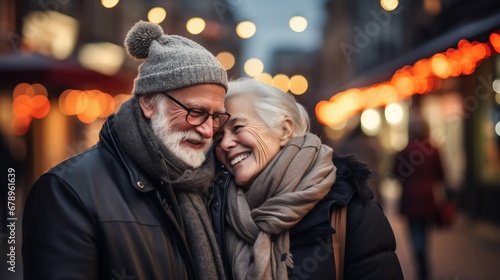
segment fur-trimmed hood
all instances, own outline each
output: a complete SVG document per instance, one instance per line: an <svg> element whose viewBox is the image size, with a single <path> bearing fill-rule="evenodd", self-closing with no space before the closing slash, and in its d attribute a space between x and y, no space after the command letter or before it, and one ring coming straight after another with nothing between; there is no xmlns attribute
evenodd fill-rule
<svg viewBox="0 0 500 280"><path fill-rule="evenodd" d="M372 172L368 166L368 165L358 160L355 156L349 155L348 156L338 155L334 154L333 161L335 166L337 167L337 177L332 189L325 199L333 199L334 203L345 206L354 194L358 194L363 201L367 201L375 196L367 184L368 180L371 176Z"/></svg>

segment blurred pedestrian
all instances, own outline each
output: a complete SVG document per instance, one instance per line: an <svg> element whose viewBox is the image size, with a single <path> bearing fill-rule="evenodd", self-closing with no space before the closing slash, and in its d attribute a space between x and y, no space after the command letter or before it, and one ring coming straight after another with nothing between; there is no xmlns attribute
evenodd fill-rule
<svg viewBox="0 0 500 280"><path fill-rule="evenodd" d="M215 196L211 204L212 217L217 236L228 266L230 279L338 279L335 275L343 271L343 279L403 279L401 267L395 252L396 244L392 229L380 206L373 199L373 194L366 184L370 173L366 165L351 157L334 157L332 149L322 143L316 135L309 133L309 117L306 111L290 94L252 79L241 79L229 83L225 106L232 118L214 137L215 149L218 160L225 166L216 178ZM332 228L331 217L333 208L347 208L345 242L334 245L345 253L344 258L334 259L333 235L339 228ZM339 271L335 267L335 261L339 261Z"/></svg>
<svg viewBox="0 0 500 280"><path fill-rule="evenodd" d="M438 203L436 193L444 187L444 173L438 150L431 143L428 124L422 119L418 117L413 117L409 124L409 141L407 146L395 156L393 167L393 173L402 186L402 193L400 203L400 213L406 217L414 256L417 265L418 279L422 280L429 279L430 275L430 267L428 257L429 233L429 227L435 223L438 211Z"/></svg>
<svg viewBox="0 0 500 280"><path fill-rule="evenodd" d="M99 141L94 147L59 164L40 177L33 186L26 203L23 226L24 279L225 279L223 266L205 203L205 197L215 173L214 157L211 148L213 135L231 116L224 110L224 98L227 88L227 73L213 55L200 45L184 37L164 34L160 25L140 21L127 33L125 44L128 54L136 59L144 59L134 84L133 97L122 105L117 113L108 117L101 130Z"/></svg>

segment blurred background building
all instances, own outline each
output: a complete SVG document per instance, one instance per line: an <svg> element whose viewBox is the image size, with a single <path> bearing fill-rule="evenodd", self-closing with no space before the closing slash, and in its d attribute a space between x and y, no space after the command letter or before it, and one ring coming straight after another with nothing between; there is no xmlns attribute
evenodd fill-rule
<svg viewBox="0 0 500 280"><path fill-rule="evenodd" d="M302 0L278 1L212 0L208 1L112 0L1 0L0 5L0 132L17 174L16 204L20 216L25 197L32 183L46 170L68 157L80 152L96 143L99 130L106 116L116 111L130 95L139 63L127 56L123 47L124 36L136 21L147 20L161 24L166 33L182 35L198 42L214 53L228 71L230 77L251 76L295 94L298 101L307 107L312 117L312 131L339 152L355 153L369 163L377 175L372 185L382 203L398 197L399 191L390 178L389 170L393 157L408 141L408 120L414 111L430 124L432 138L444 158L448 186L457 199L459 211L471 218L500 226L500 44L500 4L494 0L350 0ZM1 214L5 215L5 195L2 190Z"/></svg>

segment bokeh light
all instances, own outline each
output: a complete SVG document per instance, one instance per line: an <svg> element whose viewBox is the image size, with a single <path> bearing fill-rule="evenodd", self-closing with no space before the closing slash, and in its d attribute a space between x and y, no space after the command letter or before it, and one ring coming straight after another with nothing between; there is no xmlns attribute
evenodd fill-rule
<svg viewBox="0 0 500 280"><path fill-rule="evenodd" d="M290 80L288 76L284 74L278 74L274 76L272 80L272 84L273 86L278 88L285 92L288 92L290 88Z"/></svg>
<svg viewBox="0 0 500 280"><path fill-rule="evenodd" d="M398 6L399 5L399 1L397 0L380 0L380 4L383 9L387 11L391 11L395 10Z"/></svg>
<svg viewBox="0 0 500 280"><path fill-rule="evenodd" d="M384 112L385 116L386 119L389 124L398 124L402 122L403 118L403 109L399 104L395 103L391 103L386 107Z"/></svg>
<svg viewBox="0 0 500 280"><path fill-rule="evenodd" d="M235 64L235 59L234 55L229 52L220 52L216 57L221 64L224 68L225 70L229 70L233 68Z"/></svg>
<svg viewBox="0 0 500 280"><path fill-rule="evenodd" d="M147 16L149 21L153 23L157 23L158 24L164 21L167 15L167 13L165 9L161 7L155 7L151 9L150 9Z"/></svg>
<svg viewBox="0 0 500 280"><path fill-rule="evenodd" d="M289 25L292 30L296 32L302 32L307 29L308 24L307 19L301 16L295 16L291 18L289 22Z"/></svg>
<svg viewBox="0 0 500 280"><path fill-rule="evenodd" d="M307 80L304 76L300 75L295 75L290 78L290 92L296 95L300 95L304 94L307 90L308 88L308 84Z"/></svg>
<svg viewBox="0 0 500 280"><path fill-rule="evenodd" d="M365 134L371 136L377 135L381 127L381 121L380 114L374 109L368 109L364 111L363 111L360 118L361 126L362 129Z"/></svg>
<svg viewBox="0 0 500 280"><path fill-rule="evenodd" d="M244 65L244 70L246 74L252 77L258 76L258 75L262 73L264 69L264 65L262 61L259 59L255 58L251 58L246 61Z"/></svg>
<svg viewBox="0 0 500 280"><path fill-rule="evenodd" d="M249 21L242 21L244 22L240 22L236 27L236 32L239 37L243 39L247 39L253 36L256 32L256 28L255 24Z"/></svg>
<svg viewBox="0 0 500 280"><path fill-rule="evenodd" d="M205 29L206 25L206 24L205 20L199 17L193 17L187 21L186 26L187 31L191 34L196 35L200 34Z"/></svg>
<svg viewBox="0 0 500 280"><path fill-rule="evenodd" d="M112 8L116 6L119 2L119 0L101 0L101 3L103 7L108 8Z"/></svg>
<svg viewBox="0 0 500 280"><path fill-rule="evenodd" d="M12 113L11 128L14 134L19 135L25 134L29 129L29 127L33 118L41 119L47 116L50 111L50 101L48 98L48 92L44 85L38 83L32 84L24 83L20 83L13 89Z"/></svg>
<svg viewBox="0 0 500 280"><path fill-rule="evenodd" d="M273 76L268 73L263 72L255 77L254 79L263 83L270 85L272 85Z"/></svg>

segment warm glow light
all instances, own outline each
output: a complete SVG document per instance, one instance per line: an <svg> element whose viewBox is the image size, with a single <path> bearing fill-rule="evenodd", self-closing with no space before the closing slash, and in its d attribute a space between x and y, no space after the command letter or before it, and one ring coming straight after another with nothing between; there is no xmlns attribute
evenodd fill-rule
<svg viewBox="0 0 500 280"><path fill-rule="evenodd" d="M81 122L86 123L91 123L95 121L98 117L100 113L100 107L98 102L97 99L93 98L88 98L88 103L84 110L81 112L77 114L77 117Z"/></svg>
<svg viewBox="0 0 500 280"><path fill-rule="evenodd" d="M296 32L302 32L306 29L308 24L307 19L301 16L295 16L291 18L289 22L289 25L292 30Z"/></svg>
<svg viewBox="0 0 500 280"><path fill-rule="evenodd" d="M88 99L87 95L83 92L79 90L71 90L66 96L65 101L64 108L63 112L67 112L68 115L75 115L80 113L84 111L86 108L88 104Z"/></svg>
<svg viewBox="0 0 500 280"><path fill-rule="evenodd" d="M475 70L476 66L474 62L473 63L470 59L463 57L460 61L462 72L460 72L464 75L468 75L472 74Z"/></svg>
<svg viewBox="0 0 500 280"><path fill-rule="evenodd" d="M41 95L47 96L47 92L46 88L42 85L37 83L33 84L21 83L14 88L13 93L13 97L14 99L20 95L24 95L29 97L33 97L38 94Z"/></svg>
<svg viewBox="0 0 500 280"><path fill-rule="evenodd" d="M435 16L441 13L441 8L442 10L441 4L441 0L424 0L424 10L429 14Z"/></svg>
<svg viewBox="0 0 500 280"><path fill-rule="evenodd" d="M422 59L418 61L415 64L413 69L416 75L422 76L424 77L429 75L430 74L430 70L429 66L428 61L427 59Z"/></svg>
<svg viewBox="0 0 500 280"><path fill-rule="evenodd" d="M46 117L50 110L50 102L47 97L48 95L46 88L42 85L37 83L31 85L26 83L19 83L14 89L12 95L13 95L12 108L12 115L11 128L14 134L19 135L24 135L28 130L31 122L34 117L40 119Z"/></svg>
<svg viewBox="0 0 500 280"><path fill-rule="evenodd" d="M256 58L252 58L248 60L247 60L244 65L244 70L249 76L254 77L262 73L264 68L262 61Z"/></svg>
<svg viewBox="0 0 500 280"><path fill-rule="evenodd" d="M497 136L500 136L500 122L497 122L495 125L495 132Z"/></svg>
<svg viewBox="0 0 500 280"><path fill-rule="evenodd" d="M496 33L492 33L489 38L491 44L497 53L500 53L500 34Z"/></svg>
<svg viewBox="0 0 500 280"><path fill-rule="evenodd" d="M492 86L493 90L497 93L500 93L500 79L496 79L492 82Z"/></svg>
<svg viewBox="0 0 500 280"><path fill-rule="evenodd" d="M186 28L188 32L194 35L200 34L205 29L206 25L206 24L205 20L199 17L194 17L190 19L189 19L186 24Z"/></svg>
<svg viewBox="0 0 500 280"><path fill-rule="evenodd" d="M33 86L27 83L20 83L14 88L13 93L13 99L21 95L26 95L31 97L34 96L34 91Z"/></svg>
<svg viewBox="0 0 500 280"><path fill-rule="evenodd" d="M116 6L119 2L119 0L101 0L101 5L102 3L103 7L108 8L112 8Z"/></svg>
<svg viewBox="0 0 500 280"><path fill-rule="evenodd" d="M336 98L334 103L344 110L345 111L354 111L358 108L356 106L362 102L364 103L365 102L360 100L363 99L364 94L359 94L355 91L351 90L347 90L344 95L340 95Z"/></svg>
<svg viewBox="0 0 500 280"><path fill-rule="evenodd" d="M429 86L428 78L420 76L415 76L414 79L415 90L415 94L423 94L427 92L428 92Z"/></svg>
<svg viewBox="0 0 500 280"><path fill-rule="evenodd" d="M217 55L216 57L218 60L224 68L226 70L230 70L235 64L235 59L234 55L229 52L222 52L218 54Z"/></svg>
<svg viewBox="0 0 500 280"><path fill-rule="evenodd" d="M405 66L395 72L390 80L363 88L354 88L335 93L328 101L320 101L316 107L316 116L321 123L330 126L348 118L366 108L373 108L385 106L398 100L405 99L415 94L424 94L439 91L443 85L443 80L449 77L457 77L461 75L469 75L473 73L482 61L492 56L492 47L500 53L500 34L493 32L490 36L490 43L470 42L464 39L459 41L456 49L450 48L444 52L435 54L431 57L418 60L413 66ZM492 87L496 92L500 92L500 80L493 82ZM500 93L495 95L496 102L500 105ZM354 98L353 91L358 91L358 97ZM325 112L335 109L334 115ZM388 116L388 122L394 121Z"/></svg>
<svg viewBox="0 0 500 280"><path fill-rule="evenodd" d="M315 108L317 116L319 121L329 126L335 125L341 122L344 118L340 112L340 108L334 104L326 101L320 101Z"/></svg>
<svg viewBox="0 0 500 280"><path fill-rule="evenodd" d="M431 61L431 70L433 74L440 78L444 79L449 77L450 75L450 67L447 59L446 56L441 53L439 53L432 56Z"/></svg>
<svg viewBox="0 0 500 280"><path fill-rule="evenodd" d="M66 90L60 95L59 102L59 106L62 113L66 115L77 115L79 120L85 123L90 123L94 121L98 118L105 118L115 111L117 106L114 98L108 94L97 90L88 90L84 91L76 90Z"/></svg>
<svg viewBox="0 0 500 280"><path fill-rule="evenodd" d="M392 82L394 87L397 91L398 95L404 98L408 97L412 95L414 91L414 86L412 81L410 77L406 76L394 76Z"/></svg>
<svg viewBox="0 0 500 280"><path fill-rule="evenodd" d="M408 138L405 134L399 133L392 133L390 134L389 143L391 148L396 151L400 151L404 149L407 146L408 142Z"/></svg>
<svg viewBox="0 0 500 280"><path fill-rule="evenodd" d="M374 136L375 135L379 132L381 125L381 121L379 113L376 110L372 109L366 109L361 115L360 119L361 127L364 133L370 136Z"/></svg>
<svg viewBox="0 0 500 280"><path fill-rule="evenodd" d="M307 90L308 88L308 84L307 80L304 76L300 75L295 75L290 78L290 92L296 95L300 95L304 94Z"/></svg>
<svg viewBox="0 0 500 280"><path fill-rule="evenodd" d="M60 60L68 58L72 53L78 38L78 21L74 18L68 16L64 14L51 10L33 12L24 17L23 18L23 44L29 49Z"/></svg>
<svg viewBox="0 0 500 280"><path fill-rule="evenodd" d="M268 73L262 73L258 75L257 75L254 79L258 81L262 82L269 85L272 85L273 76Z"/></svg>
<svg viewBox="0 0 500 280"><path fill-rule="evenodd" d="M447 76L439 77L445 79L449 77L456 77L460 75L462 70L460 63L458 61L451 59L447 59L447 68L446 70Z"/></svg>
<svg viewBox="0 0 500 280"><path fill-rule="evenodd" d="M236 32L239 37L245 39L247 39L251 37L255 34L256 30L256 28L255 24L249 21L243 21L236 26Z"/></svg>
<svg viewBox="0 0 500 280"><path fill-rule="evenodd" d="M42 95L36 95L32 100L32 108L31 113L34 118L41 119L45 117L49 113L50 109L50 103L46 96Z"/></svg>
<svg viewBox="0 0 500 280"><path fill-rule="evenodd" d="M484 59L487 55L486 51L487 52L485 48L483 48L483 44L474 44L472 48L472 56L473 56L475 60L479 60Z"/></svg>
<svg viewBox="0 0 500 280"><path fill-rule="evenodd" d="M290 80L288 76L283 74L278 74L273 77L272 84L273 86L278 88L287 93L290 88Z"/></svg>
<svg viewBox="0 0 500 280"><path fill-rule="evenodd" d="M120 46L107 42L101 43L90 43L82 46L78 55L78 59L81 64L86 68L109 76L116 74L120 69L126 57L124 48Z"/></svg>
<svg viewBox="0 0 500 280"><path fill-rule="evenodd" d="M323 100L322 100L318 102L315 107L315 113L317 117L319 122L325 124L324 117L324 113L326 105L326 104L330 103L330 102Z"/></svg>
<svg viewBox="0 0 500 280"><path fill-rule="evenodd" d="M384 112L387 122L391 124L398 124L402 121L403 117L403 110L401 106L399 104L395 103L391 103L386 107Z"/></svg>
<svg viewBox="0 0 500 280"><path fill-rule="evenodd" d="M383 84L378 87L379 91L379 98L381 99L380 102L384 105L388 104L397 100L397 93L394 87L388 84Z"/></svg>
<svg viewBox="0 0 500 280"><path fill-rule="evenodd" d="M14 116L11 122L11 128L14 134L20 136L26 134L29 129L30 124L31 122L31 118L25 117L18 117Z"/></svg>
<svg viewBox="0 0 500 280"><path fill-rule="evenodd" d="M158 24L164 21L167 15L167 14L166 10L162 7L155 7L151 9L150 9L147 16L149 21L153 23L157 23Z"/></svg>
<svg viewBox="0 0 500 280"><path fill-rule="evenodd" d="M331 129L335 131L340 131L346 128L348 122L347 118L345 118L341 120L337 123L332 125L327 126Z"/></svg>
<svg viewBox="0 0 500 280"><path fill-rule="evenodd" d="M68 90L63 91L59 97L58 103L59 107L59 110L65 115L73 115L65 109L67 109L66 103L66 100L67 96L73 91L70 89L66 89Z"/></svg>
<svg viewBox="0 0 500 280"><path fill-rule="evenodd" d="M115 101L111 95L105 93L101 93L101 95L99 99L99 101L101 104L101 108L102 110L99 116L99 118L105 118L107 117L115 111L116 107Z"/></svg>
<svg viewBox="0 0 500 280"><path fill-rule="evenodd" d="M32 98L26 95L20 95L13 100L12 109L13 107L13 116L15 116L31 118Z"/></svg>
<svg viewBox="0 0 500 280"><path fill-rule="evenodd" d="M398 6L399 5L399 1L397 0L380 0L380 4L383 9L387 11L391 11L395 10Z"/></svg>

